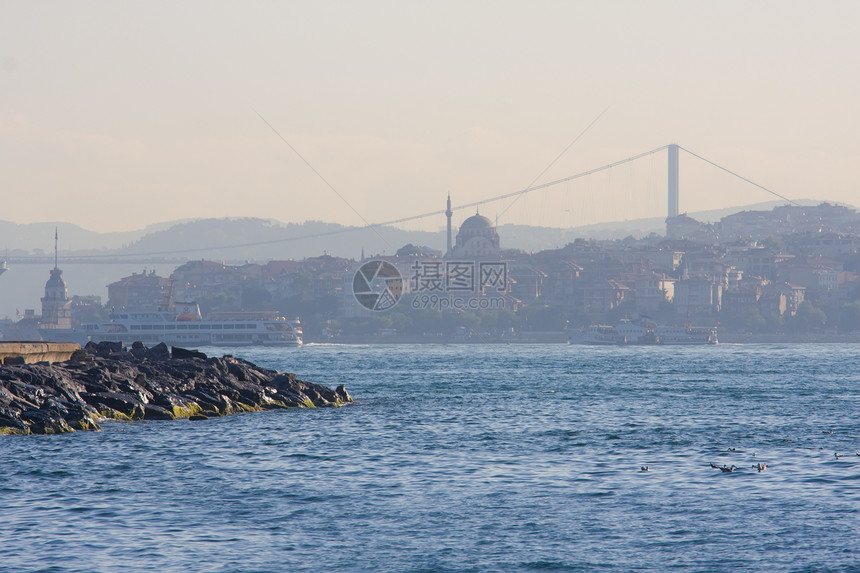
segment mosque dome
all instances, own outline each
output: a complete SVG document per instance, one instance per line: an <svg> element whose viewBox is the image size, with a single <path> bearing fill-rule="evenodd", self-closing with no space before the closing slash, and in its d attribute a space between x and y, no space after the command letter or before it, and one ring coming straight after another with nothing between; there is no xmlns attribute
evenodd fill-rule
<svg viewBox="0 0 860 573"><path fill-rule="evenodd" d="M495 227L490 219L477 213L466 219L462 224L457 235L456 243L453 249L453 256L471 259L496 257L500 254L499 237Z"/></svg>
<svg viewBox="0 0 860 573"><path fill-rule="evenodd" d="M492 221L488 218L477 214L466 219L462 224L460 230L467 229L477 230L482 229L489 229L493 227Z"/></svg>

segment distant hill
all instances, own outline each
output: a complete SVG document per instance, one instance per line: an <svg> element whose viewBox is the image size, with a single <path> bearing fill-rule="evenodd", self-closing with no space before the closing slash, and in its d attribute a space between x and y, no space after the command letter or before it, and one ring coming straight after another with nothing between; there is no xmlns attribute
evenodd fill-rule
<svg viewBox="0 0 860 573"><path fill-rule="evenodd" d="M444 252L446 243L445 232L407 231L391 227L351 227L317 221L285 224L274 220L254 218L224 218L176 221L151 225L142 230L119 233L95 233L67 223L42 223L23 225L0 221L0 248L8 248L10 256L49 255L53 252L54 227L60 231L60 257L114 256L121 260L158 259L170 261L182 261L199 258L231 262L293 259L297 260L326 253L347 258L359 259L363 251L367 256L394 253L405 244L424 246ZM629 236L644 237L652 233L663 235L665 231L665 218L644 218L633 220L598 224L568 229L506 224L499 227L502 247L532 252L564 246L578 238L619 239ZM768 210L785 203L780 201L688 214L699 221L714 222L728 215L745 210ZM816 205L821 201L803 200L800 204Z"/></svg>
<svg viewBox="0 0 860 573"><path fill-rule="evenodd" d="M21 224L0 220L0 249L8 250L11 256L20 251L22 254L53 253L55 228L60 236L60 250L77 253L109 249L118 249L148 234L158 232L174 226L178 221L152 224L141 230L124 232L100 233L84 229L74 224L61 222L53 222Z"/></svg>
<svg viewBox="0 0 860 573"><path fill-rule="evenodd" d="M186 222L162 231L146 235L124 249L123 253L158 254L166 257L190 259L201 258L230 261L298 260L325 253L336 256L359 259L363 250L367 254L393 254L407 243L429 246L438 249L444 246L445 238L441 233L402 230L390 227L369 228L344 226L339 224L315 221L285 224L270 220L245 218L241 219L208 219Z"/></svg>
<svg viewBox="0 0 860 573"><path fill-rule="evenodd" d="M665 234L666 223L665 218L658 217L597 224L573 228L568 231L580 237L596 239L622 239L628 236L643 237L653 233L661 235ZM769 211L776 207L784 205L784 201L776 200L737 207L686 213L697 221L709 223L717 222L727 216L743 211ZM803 199L796 201L797 204L813 206L823 202L818 200Z"/></svg>

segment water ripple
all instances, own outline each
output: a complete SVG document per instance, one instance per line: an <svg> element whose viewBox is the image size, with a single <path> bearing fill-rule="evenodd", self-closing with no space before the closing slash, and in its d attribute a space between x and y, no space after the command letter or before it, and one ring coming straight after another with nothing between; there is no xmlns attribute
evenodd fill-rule
<svg viewBox="0 0 860 573"><path fill-rule="evenodd" d="M328 385L345 384L361 404L341 409L272 411L214 419L203 425L178 422L105 424L103 432L0 439L0 514L3 518L0 571L144 571L700 571L704 570L847 571L860 569L855 531L860 502L860 399L856 346L719 346L711 348L611 348L519 346L351 347L323 345L294 350L236 349L236 355ZM710 464L737 467L729 474Z"/></svg>

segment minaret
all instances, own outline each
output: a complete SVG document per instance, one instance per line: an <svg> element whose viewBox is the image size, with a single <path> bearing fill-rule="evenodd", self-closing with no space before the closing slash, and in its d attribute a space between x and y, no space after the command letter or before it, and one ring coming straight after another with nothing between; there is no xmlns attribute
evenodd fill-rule
<svg viewBox="0 0 860 573"><path fill-rule="evenodd" d="M447 208L445 213L447 218L447 245L446 258L450 258L452 253L452 219L453 211L452 213L450 193L449 191L447 201Z"/></svg>

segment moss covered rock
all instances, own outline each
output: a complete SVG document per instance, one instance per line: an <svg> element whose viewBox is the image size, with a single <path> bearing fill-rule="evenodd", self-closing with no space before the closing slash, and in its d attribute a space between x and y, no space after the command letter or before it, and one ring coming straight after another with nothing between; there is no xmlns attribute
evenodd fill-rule
<svg viewBox="0 0 860 573"><path fill-rule="evenodd" d="M80 430L99 430L102 420L166 420L180 418L198 419L241 412L300 407L339 406L353 402L343 385L334 390L324 386L301 381L295 375L265 369L247 361L230 356L211 358L200 352L174 348L169 353L164 345L148 349L136 342L129 351L121 344L86 345L84 353L78 353L68 362L49 364L9 364L0 366L0 435L54 434Z"/></svg>

